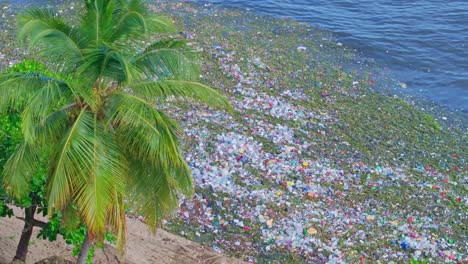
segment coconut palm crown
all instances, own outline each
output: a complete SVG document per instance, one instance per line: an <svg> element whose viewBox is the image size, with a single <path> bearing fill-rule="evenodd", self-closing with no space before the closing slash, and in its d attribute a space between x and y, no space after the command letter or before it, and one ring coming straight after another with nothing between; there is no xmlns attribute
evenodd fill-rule
<svg viewBox="0 0 468 264"><path fill-rule="evenodd" d="M0 111L5 112L12 109L22 112L22 131L24 139L7 163L4 172L4 184L9 193L17 197L27 196L29 183L39 163L46 161L48 165L47 196L50 214L57 210L64 214L64 218L76 216L88 227L88 236L95 240L100 240L109 229L116 233L121 247L125 240L125 223L124 200L138 213L144 216L147 224L154 229L165 214L178 205L177 193L191 195L193 188L190 171L181 154L177 138L180 132L178 124L157 107L169 98L197 100L214 107L230 108L227 100L214 90L196 81L199 74L193 59L193 54L182 40L161 37L153 44L145 44L148 38L174 32L174 25L168 17L154 13L140 0L87 0L77 22L70 24L55 11L46 9L32 9L19 16L20 29L18 35L19 39L28 45L41 63L31 63L26 70L8 71L0 76Z"/></svg>

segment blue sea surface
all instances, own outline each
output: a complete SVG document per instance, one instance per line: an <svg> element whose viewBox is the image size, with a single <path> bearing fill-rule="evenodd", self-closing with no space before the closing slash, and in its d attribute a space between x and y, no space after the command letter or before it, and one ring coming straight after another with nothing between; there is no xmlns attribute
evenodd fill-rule
<svg viewBox="0 0 468 264"><path fill-rule="evenodd" d="M410 94L422 97L448 107L453 110L468 112L468 0L451 1L447 0L234 0L230 1L218 0L193 0L189 2L208 3L215 3L223 6L236 7L252 10L260 13L282 17L289 17L299 21L306 22L333 32L337 41L355 49L360 52L366 57L372 58L383 67L389 68L395 78L404 84L394 88L405 90Z"/></svg>
<svg viewBox="0 0 468 264"><path fill-rule="evenodd" d="M271 15L283 18L287 17L314 25L334 33L335 40L355 49L366 57L374 60L383 68L388 69L396 80L394 89L399 89L404 93L421 97L468 115L468 0L229 0L184 0L188 2L213 3L221 6L248 9L263 14ZM22 7L29 4L40 5L61 2L60 0L0 0L0 3L7 3Z"/></svg>

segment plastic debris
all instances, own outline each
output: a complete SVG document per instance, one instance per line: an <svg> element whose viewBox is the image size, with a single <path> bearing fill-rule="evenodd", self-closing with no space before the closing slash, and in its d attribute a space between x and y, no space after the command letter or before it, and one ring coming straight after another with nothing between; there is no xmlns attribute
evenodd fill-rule
<svg viewBox="0 0 468 264"><path fill-rule="evenodd" d="M436 262L467 261L466 248L456 231L463 225L464 213L461 209L468 204L468 199L461 190L466 187L467 178L462 153L436 153L446 165L446 170L441 170L432 164L408 164L403 162L409 153L401 153L401 159L375 163L356 148L355 135L339 135L337 128L344 128L345 132L353 125L340 118L340 113L347 111L338 104L327 109L326 105L335 102L338 93L347 100L362 99L366 94L361 91L361 85L378 84L376 76L369 75L364 81L356 76L340 76L338 71L332 76L333 80L344 79L346 83L330 83L320 65L293 67L282 65L290 58L301 58L318 63L337 46L321 33L289 23L259 16L239 19L239 13L183 4L160 3L172 15L190 17L190 26L184 36L192 42L194 48L212 56L215 69L207 69L203 74L203 80L222 88L237 112L237 116L192 102L181 108L173 104L160 106L171 116L176 118L184 129L183 137L185 157L191 169L197 191L194 197L181 197L178 212L165 226L184 236L207 242L215 251L241 254L246 261L256 262L256 257L286 254L298 254L309 263L358 263L362 260L366 263L405 263L412 259L432 259ZM262 29L269 24L274 25L267 32L282 31L295 34L294 39L281 39L284 43L262 38ZM0 51L1 66L5 67L21 59L19 55L7 61L11 54L22 54L10 46L10 52ZM372 149L379 143L368 135L366 148ZM239 35L234 39L222 33L224 27ZM389 139L385 144L400 146L408 142L394 142ZM336 66L347 53L331 63ZM312 34L319 34L312 39L305 39ZM251 40L239 47L236 43ZM275 61L272 54L283 58ZM326 51L325 55L314 50ZM398 147L390 151L399 152ZM261 49L260 44L269 46Z"/></svg>

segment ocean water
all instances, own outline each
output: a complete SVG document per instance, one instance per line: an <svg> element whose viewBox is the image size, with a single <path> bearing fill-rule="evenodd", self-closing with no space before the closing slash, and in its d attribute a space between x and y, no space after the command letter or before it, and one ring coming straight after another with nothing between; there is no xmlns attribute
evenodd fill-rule
<svg viewBox="0 0 468 264"><path fill-rule="evenodd" d="M331 31L336 40L356 50L366 57L374 60L391 74L396 81L394 87L404 93L424 98L454 110L468 114L468 0L279 0L187 0L188 2L211 3L222 6L248 9L259 13L271 15L283 18L287 17ZM24 6L29 4L40 5L61 2L61 0L0 0L0 3L8 3L18 6ZM405 85L398 85L401 81Z"/></svg>
<svg viewBox="0 0 468 264"><path fill-rule="evenodd" d="M395 79L405 84L399 86L397 81L395 89L403 89L405 93L421 97L448 107L453 110L468 112L468 0L453 1L449 0L254 0L193 0L189 2L208 3L213 3L225 6L242 8L279 17L287 17L304 22L332 31L337 41L355 49L366 57L373 59L384 68L388 68Z"/></svg>

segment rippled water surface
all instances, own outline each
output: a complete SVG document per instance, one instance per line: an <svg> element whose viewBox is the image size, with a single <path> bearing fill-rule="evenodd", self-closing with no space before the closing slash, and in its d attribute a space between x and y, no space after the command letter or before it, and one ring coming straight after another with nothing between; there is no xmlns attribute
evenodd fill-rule
<svg viewBox="0 0 468 264"><path fill-rule="evenodd" d="M354 48L363 53L365 57L373 58L384 67L388 67L395 78L404 83L407 91L412 94L416 94L452 108L468 112L468 0L449 1L443 0L261 0L188 0L192 2L214 3L224 6L229 6L249 9L265 14L274 15L280 17L288 17L327 29L335 33L336 40ZM35 0L18 0L14 1L0 0L0 4L5 2L21 6L29 3L40 4L61 1Z"/></svg>
<svg viewBox="0 0 468 264"><path fill-rule="evenodd" d="M250 9L261 13L275 15L281 17L288 17L313 24L335 32L337 40L360 51L367 57L374 58L377 62L390 69L395 77L406 84L408 92L424 96L439 103L463 110L468 112L468 1L418 0L307 0L234 0L230 1L216 0L193 0L193 2L208 2L215 3L225 6L231 6Z"/></svg>

